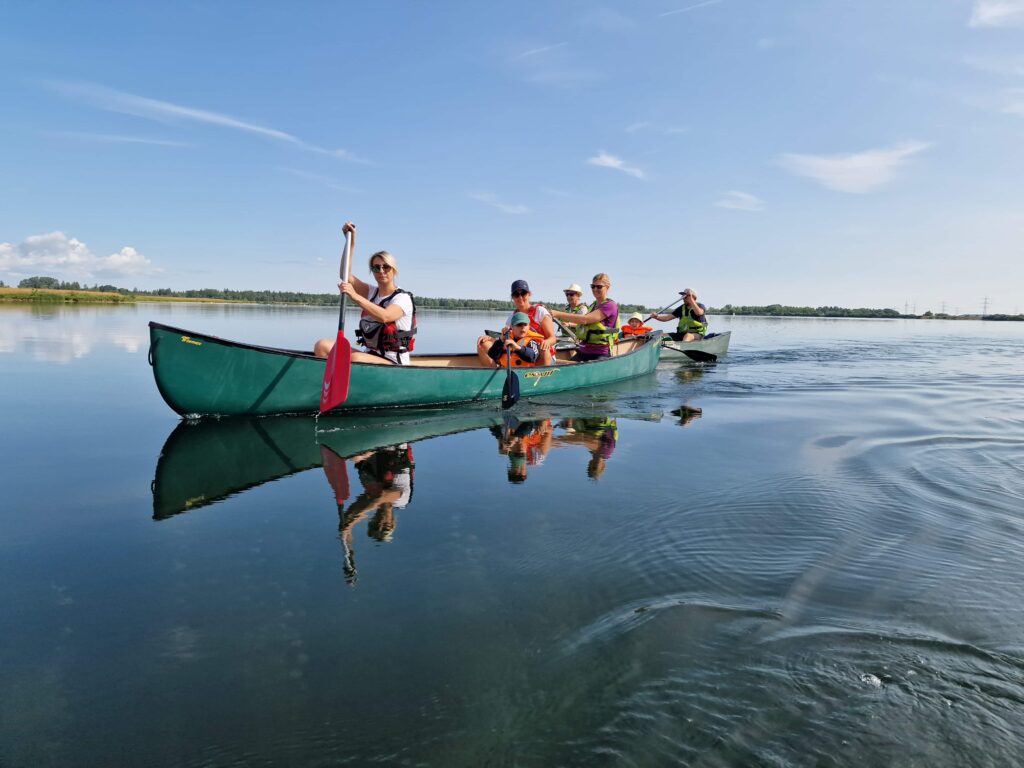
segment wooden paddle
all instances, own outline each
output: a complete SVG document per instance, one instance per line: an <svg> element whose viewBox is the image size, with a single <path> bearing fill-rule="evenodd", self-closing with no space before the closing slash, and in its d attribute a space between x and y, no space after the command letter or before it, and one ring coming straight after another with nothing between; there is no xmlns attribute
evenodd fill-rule
<svg viewBox="0 0 1024 768"><path fill-rule="evenodd" d="M344 334L344 321L347 295L342 292L340 300L339 322L336 341L327 358L321 395L319 413L325 413L343 404L348 397L350 380L352 349L350 343ZM344 250L342 254L339 274L342 281L349 281L350 261L353 243L353 233L347 232Z"/></svg>
<svg viewBox="0 0 1024 768"><path fill-rule="evenodd" d="M514 406L520 397L520 390L518 377L513 370L511 357L512 353L511 349L507 349L507 364L508 374L502 392L501 405L502 409L508 409Z"/></svg>

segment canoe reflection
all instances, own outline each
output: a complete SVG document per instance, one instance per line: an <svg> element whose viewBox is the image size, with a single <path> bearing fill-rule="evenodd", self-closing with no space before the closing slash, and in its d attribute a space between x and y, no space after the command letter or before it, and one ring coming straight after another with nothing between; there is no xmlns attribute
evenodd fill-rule
<svg viewBox="0 0 1024 768"><path fill-rule="evenodd" d="M499 454L507 456L509 460L507 478L510 483L522 483L527 479L529 468L541 465L552 448L580 445L590 451L591 457L586 469L587 476L594 480L599 479L605 470L605 464L614 452L618 436L618 427L616 419L608 417L574 417L560 420L555 427L552 418L526 421L511 419L501 426L491 427L491 433L497 438Z"/></svg>
<svg viewBox="0 0 1024 768"><path fill-rule="evenodd" d="M154 520L162 520L177 514L206 506L265 483L323 465L327 455L348 459L392 446L412 443L419 440L487 427L503 421L494 408L456 410L413 410L396 413L354 414L333 418L293 417L248 418L181 422L167 439L157 463L156 475L152 484ZM339 472L327 475L342 482Z"/></svg>

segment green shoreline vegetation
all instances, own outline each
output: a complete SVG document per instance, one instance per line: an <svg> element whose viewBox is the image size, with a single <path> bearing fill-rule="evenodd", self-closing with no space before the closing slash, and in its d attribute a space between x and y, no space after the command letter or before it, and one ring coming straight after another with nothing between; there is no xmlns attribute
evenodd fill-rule
<svg viewBox="0 0 1024 768"><path fill-rule="evenodd" d="M261 290L204 289L177 291L167 288L151 290L128 289L106 284L84 285L77 282L63 282L51 277L37 276L21 280L17 288L7 286L0 280L0 303L89 303L122 304L150 301L241 303L279 305L334 306L338 304L338 293L314 293ZM727 304L720 308L710 307L707 312L712 315L787 317L807 317L1024 321L1024 314L953 315L928 311L919 315L901 313L893 309L787 306L778 304L741 306ZM441 298L416 296L417 305L420 309L506 311L513 306L509 300ZM653 309L642 305L620 304L623 313L639 312L651 313ZM549 302L554 306L562 302Z"/></svg>

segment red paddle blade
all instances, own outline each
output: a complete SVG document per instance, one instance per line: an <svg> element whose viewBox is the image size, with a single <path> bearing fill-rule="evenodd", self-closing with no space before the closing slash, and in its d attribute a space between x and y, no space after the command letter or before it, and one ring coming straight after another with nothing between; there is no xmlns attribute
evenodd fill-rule
<svg viewBox="0 0 1024 768"><path fill-rule="evenodd" d="M319 413L324 413L333 409L344 403L348 397L350 380L352 351L350 343L340 330L337 339L327 359L320 401Z"/></svg>
<svg viewBox="0 0 1024 768"><path fill-rule="evenodd" d="M323 469L334 493L337 504L341 505L349 499L350 491L346 460L338 456L335 452L321 444L320 449Z"/></svg>

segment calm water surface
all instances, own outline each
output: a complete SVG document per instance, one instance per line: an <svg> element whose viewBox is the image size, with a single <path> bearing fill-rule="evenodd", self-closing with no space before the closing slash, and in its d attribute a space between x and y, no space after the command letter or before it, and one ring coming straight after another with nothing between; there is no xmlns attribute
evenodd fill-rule
<svg viewBox="0 0 1024 768"><path fill-rule="evenodd" d="M492 406L329 419L279 418L182 424L159 398L146 361L148 319L247 341L302 348L335 327L331 310L145 304L130 308L0 308L0 766L422 765L427 766L1004 766L1024 763L1024 329L1011 323L713 318L735 332L730 356L703 367L666 354L656 374L608 389L525 400L508 416ZM420 351L470 349L480 328L498 325L502 315L422 313Z"/></svg>

